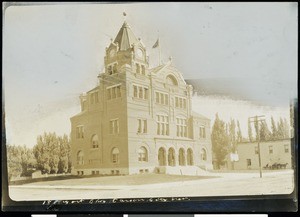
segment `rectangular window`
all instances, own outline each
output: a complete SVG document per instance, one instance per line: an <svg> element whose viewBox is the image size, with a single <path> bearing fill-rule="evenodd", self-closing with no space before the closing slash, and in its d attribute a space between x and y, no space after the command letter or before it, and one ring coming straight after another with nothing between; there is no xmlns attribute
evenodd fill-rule
<svg viewBox="0 0 300 217"><path fill-rule="evenodd" d="M118 98L122 97L121 96L121 84L118 85L110 87L107 87L107 98L108 100ZM97 102L99 101L95 99L95 102ZM98 95L97 93L97 97L98 99ZM96 98L96 95L95 96Z"/></svg>
<svg viewBox="0 0 300 217"><path fill-rule="evenodd" d="M157 92L155 93L156 97L156 103L163 105L168 105L169 103L169 95L166 93Z"/></svg>
<svg viewBox="0 0 300 217"><path fill-rule="evenodd" d="M117 119L113 119L115 120L110 120L110 131L109 129L110 134L118 134L119 132L119 120Z"/></svg>
<svg viewBox="0 0 300 217"><path fill-rule="evenodd" d="M141 86L137 85L133 85L133 97L135 98L144 99L144 100L148 99L148 88L146 87Z"/></svg>
<svg viewBox="0 0 300 217"><path fill-rule="evenodd" d="M157 135L169 135L169 121L168 116L164 115L157 115Z"/></svg>
<svg viewBox="0 0 300 217"><path fill-rule="evenodd" d="M90 102L91 104L98 103L99 102L98 95L98 90L97 92L91 93L90 98Z"/></svg>
<svg viewBox="0 0 300 217"><path fill-rule="evenodd" d="M187 123L186 119L180 118L176 118L177 132L177 136L180 137L187 137Z"/></svg>
<svg viewBox="0 0 300 217"><path fill-rule="evenodd" d="M251 166L251 159L247 159L247 165L248 167Z"/></svg>
<svg viewBox="0 0 300 217"><path fill-rule="evenodd" d="M206 138L205 126L204 128L204 126L200 126L200 138Z"/></svg>
<svg viewBox="0 0 300 217"><path fill-rule="evenodd" d="M147 133L147 120L145 119L138 119L138 133Z"/></svg>
<svg viewBox="0 0 300 217"><path fill-rule="evenodd" d="M80 139L78 138L84 138L84 127L82 126L77 126L76 131L76 138Z"/></svg>
<svg viewBox="0 0 300 217"><path fill-rule="evenodd" d="M175 107L177 108L186 109L186 99L182 97L175 97Z"/></svg>
<svg viewBox="0 0 300 217"><path fill-rule="evenodd" d="M258 148L259 147L255 146L255 154L258 154Z"/></svg>
<svg viewBox="0 0 300 217"><path fill-rule="evenodd" d="M289 145L285 144L284 147L284 151L285 153L289 153Z"/></svg>
<svg viewBox="0 0 300 217"><path fill-rule="evenodd" d="M273 154L273 146L269 146L269 154Z"/></svg>

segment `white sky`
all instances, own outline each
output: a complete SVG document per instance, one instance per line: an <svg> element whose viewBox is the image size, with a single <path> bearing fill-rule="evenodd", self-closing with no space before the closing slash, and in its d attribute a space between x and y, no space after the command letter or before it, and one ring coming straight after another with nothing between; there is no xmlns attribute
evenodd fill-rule
<svg viewBox="0 0 300 217"><path fill-rule="evenodd" d="M186 79L235 79L243 81L240 85L228 82L228 87L237 87L233 90L262 105L257 107L252 103L223 98L202 96L194 101L193 106L196 111L213 119L217 111L224 120L231 117L240 119L241 125L245 126L248 115L263 114L276 117L283 116L288 118L288 104L290 99L297 97L297 48L298 28L297 24L298 8L297 3L142 3L120 4L97 4L68 4L32 6L12 6L5 9L3 35L3 79L7 139L9 144L25 144L31 146L35 144L36 136L46 131L54 131L58 134L70 133L70 117L80 111L78 95L92 88L97 84L97 76L103 68L103 60L105 48L116 35L124 20L122 13L126 10L127 20L136 36L141 38L146 46L151 65L155 66L157 62L158 49L151 49L159 34L163 60L167 61L169 56L173 56L173 62Z"/></svg>

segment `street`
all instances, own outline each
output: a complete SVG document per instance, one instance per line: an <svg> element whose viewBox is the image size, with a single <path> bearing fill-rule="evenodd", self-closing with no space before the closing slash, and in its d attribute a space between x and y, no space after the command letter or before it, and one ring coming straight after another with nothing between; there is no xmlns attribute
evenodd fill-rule
<svg viewBox="0 0 300 217"><path fill-rule="evenodd" d="M9 187L9 195L12 200L21 201L44 200L64 200L87 199L101 199L124 198L138 198L161 197L195 197L218 196L254 195L287 194L293 193L294 185L294 175L292 170L284 170L264 173L262 178L259 178L259 173L211 173L210 178L185 180L172 182L172 179L168 182L151 184L129 185L103 185L98 184L66 185L54 181L46 183L35 183ZM119 179L125 178L120 175ZM101 177L96 178L101 180Z"/></svg>

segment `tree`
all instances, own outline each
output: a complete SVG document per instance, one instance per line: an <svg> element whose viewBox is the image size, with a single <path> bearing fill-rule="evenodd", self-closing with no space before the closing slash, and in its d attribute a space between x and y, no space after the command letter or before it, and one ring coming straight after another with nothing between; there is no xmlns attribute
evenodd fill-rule
<svg viewBox="0 0 300 217"><path fill-rule="evenodd" d="M71 163L70 145L69 140L67 135L62 136L58 136L54 133L46 133L37 137L37 143L34 147L34 155L37 161L37 167L44 173L63 173L70 172L71 167Z"/></svg>
<svg viewBox="0 0 300 217"><path fill-rule="evenodd" d="M231 119L229 125L229 133L230 145L232 146L231 148L232 150L230 151L235 152L237 143L236 134L236 125L234 119Z"/></svg>
<svg viewBox="0 0 300 217"><path fill-rule="evenodd" d="M271 136L271 134L270 130L269 130L266 122L264 121L260 123L260 130L259 128L260 141L269 141Z"/></svg>
<svg viewBox="0 0 300 217"><path fill-rule="evenodd" d="M284 118L284 124L283 122L284 130L284 138L290 138L290 127L288 122L286 118Z"/></svg>
<svg viewBox="0 0 300 217"><path fill-rule="evenodd" d="M275 140L278 138L278 134L276 126L276 124L273 117L271 115L271 137L274 141Z"/></svg>
<svg viewBox="0 0 300 217"><path fill-rule="evenodd" d="M251 123L252 122L248 121L248 133L249 141L252 142L253 142L253 135Z"/></svg>
<svg viewBox="0 0 300 217"><path fill-rule="evenodd" d="M237 142L242 142L243 140L242 134L239 121L237 119L237 129L238 127L237 134Z"/></svg>
<svg viewBox="0 0 300 217"><path fill-rule="evenodd" d="M284 137L285 132L284 127L284 123L282 118L280 116L280 119L278 123L277 124L277 138L279 139L283 139Z"/></svg>
<svg viewBox="0 0 300 217"><path fill-rule="evenodd" d="M8 170L9 180L13 177L22 176L30 176L29 172L36 167L36 163L35 158L34 158L32 149L27 147L24 144L23 146L17 145L19 146L13 145L8 145L7 148L7 160Z"/></svg>
<svg viewBox="0 0 300 217"><path fill-rule="evenodd" d="M216 114L216 118L212 129L212 133L211 137L212 143L212 147L217 165L219 167L224 164L224 161L226 157L229 152L229 140L227 132L226 134L225 124L221 119L220 121L218 114Z"/></svg>

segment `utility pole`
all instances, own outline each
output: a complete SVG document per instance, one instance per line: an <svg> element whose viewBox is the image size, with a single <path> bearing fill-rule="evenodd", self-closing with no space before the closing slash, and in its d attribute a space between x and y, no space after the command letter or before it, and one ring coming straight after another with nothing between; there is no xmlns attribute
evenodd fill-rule
<svg viewBox="0 0 300 217"><path fill-rule="evenodd" d="M248 120L249 123L254 123L254 127L256 128L258 147L258 154L259 162L260 174L260 178L262 178L262 170L261 159L260 142L260 138L259 123L261 123L265 121L265 117L266 116L263 115L259 116L249 117Z"/></svg>

